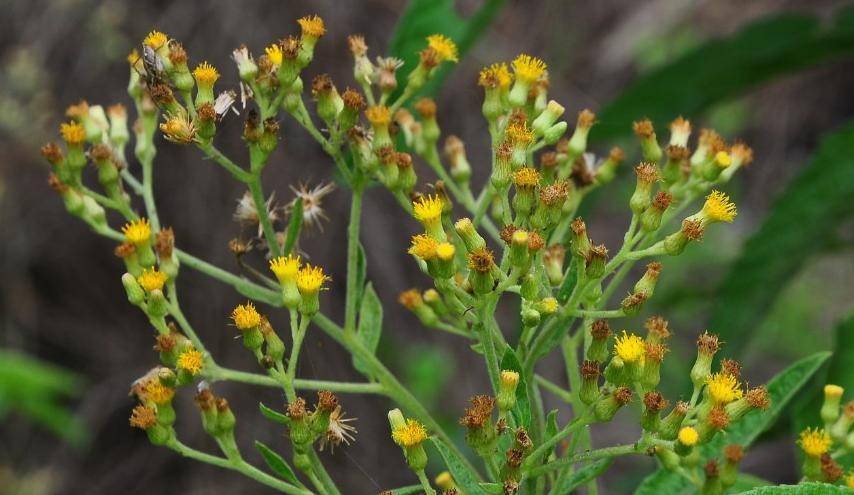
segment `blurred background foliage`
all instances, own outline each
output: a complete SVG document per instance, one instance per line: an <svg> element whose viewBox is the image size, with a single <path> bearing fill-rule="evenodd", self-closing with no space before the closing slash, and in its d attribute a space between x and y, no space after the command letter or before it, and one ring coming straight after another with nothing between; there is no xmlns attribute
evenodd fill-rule
<svg viewBox="0 0 854 495"><path fill-rule="evenodd" d="M222 70L224 85L237 85L228 54L243 41L256 51L295 29L294 18L316 12L326 19L330 33L320 44L312 73L329 72L340 88L353 83L344 39L352 32L363 32L374 55L392 53L411 62L426 35L439 31L456 39L465 55L459 64L426 90L438 99L443 134L458 134L466 143L477 183L487 178L487 141L475 79L479 67L529 51L550 63L551 96L566 105L570 115L586 106L597 112L599 121L590 136L599 154L616 141L638 156L629 134L633 119L652 118L664 136L666 123L679 114L752 145L757 159L729 188L740 208L734 229L717 229L678 259L667 259L658 294L643 314L625 324L636 329L649 314L665 314L677 334L668 364L665 394L674 399L684 395L696 335L706 327L722 335L726 353L743 359L750 382L762 382L790 363L821 349L836 351L744 463L747 471L778 483L798 479L792 430L815 421L815 394L824 379L854 388L854 307L852 234L854 203L854 8L839 1L734 0L566 1L426 0L183 2L124 2L116 0L0 1L0 264L0 494L202 492L267 493L234 475L182 460L152 446L127 427L127 386L154 363L148 327L126 305L118 280L120 263L111 258L111 246L68 218L47 187L37 148L51 138L66 106L82 97L99 104L125 101L126 53L153 27L182 40L193 60L208 59ZM428 333L392 301L401 290L426 283L405 256L402 233L414 228L389 198L373 193L365 204L367 272L386 307L379 356L452 428L468 396L487 385L469 350L451 337ZM160 142L156 186L162 214L187 250L236 271L225 244L242 231L228 219L242 190L192 152ZM407 472L387 436L382 398L344 397L347 412L360 418L358 442L329 456L332 474L351 493L370 493L407 483ZM226 329L224 313L237 296L187 272L189 315L222 362L250 370L252 365ZM329 178L328 161L292 123L283 122L285 140L265 178L282 203L291 199L287 184ZM593 237L613 247L622 235L632 180L626 173L620 181L592 198L584 214ZM239 415L239 437L281 447L281 434L256 417L256 402L280 403L277 392L221 385ZM343 274L342 246L347 194L334 194L325 202L331 220L324 232L300 241L303 248L334 273ZM309 337L302 377L353 379L351 360L317 331ZM633 458L611 467L623 476L607 476L607 493L629 493L654 465ZM206 442L187 398L182 398L181 434L202 445ZM619 422L595 431L602 446L634 436ZM238 118L223 125L223 148L240 155ZM339 318L344 276L338 276L325 304ZM564 386L557 359L539 371ZM514 308L500 308L506 330L514 323ZM560 401L547 395L547 407L562 410Z"/></svg>

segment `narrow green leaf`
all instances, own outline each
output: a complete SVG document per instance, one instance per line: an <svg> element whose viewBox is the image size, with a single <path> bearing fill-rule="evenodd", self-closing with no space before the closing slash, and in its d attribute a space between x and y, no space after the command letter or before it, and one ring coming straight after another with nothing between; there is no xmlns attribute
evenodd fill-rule
<svg viewBox="0 0 854 495"><path fill-rule="evenodd" d="M601 459L586 465L576 471L564 481L559 489L554 493L570 493L576 488L600 476L611 464L614 459Z"/></svg>
<svg viewBox="0 0 854 495"><path fill-rule="evenodd" d="M293 203L290 215L291 215L286 232L287 232L285 242L283 249L284 254L287 255L291 253L299 237L299 236L303 222L303 203L298 196L297 199Z"/></svg>
<svg viewBox="0 0 854 495"><path fill-rule="evenodd" d="M361 302L361 308L359 314L359 319L357 329L357 334L366 348L375 353L382 333L383 308L379 298L373 288L371 283L368 283L365 288ZM369 368L355 356L353 358L353 365L359 371L365 374L369 374Z"/></svg>
<svg viewBox="0 0 854 495"><path fill-rule="evenodd" d="M759 230L745 243L741 257L735 262L720 287L714 304L710 327L736 352L745 349L748 340L753 333L749 330L757 327L789 279L814 255L833 247L838 241L836 231L843 220L854 215L854 152L854 122L824 138L810 164L792 181L778 198Z"/></svg>
<svg viewBox="0 0 854 495"><path fill-rule="evenodd" d="M272 421L281 424L286 425L290 424L290 419L289 417L270 408L259 402L259 408L263 416Z"/></svg>
<svg viewBox="0 0 854 495"><path fill-rule="evenodd" d="M555 436L559 430L557 422L557 414L558 410L554 409L549 412L546 419L545 438L550 438Z"/></svg>
<svg viewBox="0 0 854 495"><path fill-rule="evenodd" d="M413 485L399 488L391 490L392 495L411 495L421 493L423 492L423 486L419 484L417 485Z"/></svg>
<svg viewBox="0 0 854 495"><path fill-rule="evenodd" d="M462 491L468 495L487 495L485 491L480 487L478 480L478 475L469 470L464 462L456 455L454 451L450 448L440 439L435 437L431 437L431 441L434 446L439 452L445 463L448 469L458 486L462 488Z"/></svg>
<svg viewBox="0 0 854 495"><path fill-rule="evenodd" d="M738 477L735 483L726 493L739 493L753 489L758 487L772 485L773 483L769 481L746 473L738 474Z"/></svg>
<svg viewBox="0 0 854 495"><path fill-rule="evenodd" d="M366 277L367 264L367 260L364 248L359 242L358 251L358 256L356 266L356 287L358 288L357 299L357 305L360 305L362 300Z"/></svg>
<svg viewBox="0 0 854 495"><path fill-rule="evenodd" d="M284 480L297 485L299 482L291 468L284 459L266 445L256 439L255 444L256 449L260 452L268 466L272 470Z"/></svg>
<svg viewBox="0 0 854 495"><path fill-rule="evenodd" d="M571 294L571 293L577 282L578 278L578 263L575 262L574 258L570 258L568 261L569 265L569 271L558 289L557 296L556 297L561 304L566 302Z"/></svg>
<svg viewBox="0 0 854 495"><path fill-rule="evenodd" d="M527 390L528 389L521 364L513 349L508 348L502 358L500 364L500 369L516 371L519 375L519 383L516 389L516 403L512 411L512 413L518 424L528 429L531 421L531 408Z"/></svg>
<svg viewBox="0 0 854 495"><path fill-rule="evenodd" d="M823 483L804 483L796 485L789 485L767 486L755 488L751 490L742 492L740 495L828 495L841 494L851 495L851 490L842 486Z"/></svg>
<svg viewBox="0 0 854 495"><path fill-rule="evenodd" d="M634 82L614 101L598 112L598 124L591 135L592 139L606 139L628 133L633 121L645 116L661 126L679 114L693 116L714 104L733 97L776 77L803 69L854 50L854 9L844 8L837 11L832 22L823 22L818 16L802 13L786 13L761 19L748 25L728 38L711 41L688 52L673 62L653 71Z"/></svg>

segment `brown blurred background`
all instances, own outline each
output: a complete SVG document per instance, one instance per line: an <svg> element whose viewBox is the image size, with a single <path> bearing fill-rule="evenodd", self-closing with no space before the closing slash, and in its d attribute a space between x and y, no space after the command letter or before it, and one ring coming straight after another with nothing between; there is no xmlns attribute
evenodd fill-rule
<svg viewBox="0 0 854 495"><path fill-rule="evenodd" d="M37 152L43 141L54 139L65 107L83 98L93 104L130 103L125 93L128 70L125 56L149 30L156 28L183 42L193 62L207 59L221 70L220 87L235 86L238 78L228 55L241 42L257 53L273 40L298 31L294 19L310 12L323 16L329 29L307 74L330 73L340 89L352 83L346 35L363 32L374 56L382 54L405 4L404 0L324 1L159 2L2 0L0 4L0 339L0 348L20 350L79 373L85 380L80 397L68 403L82 421L88 442L74 447L15 413L0 421L0 493L62 494L221 493L271 493L238 475L182 459L167 450L151 446L143 434L128 427L127 418L133 402L126 394L129 384L157 362L145 316L128 305L120 284L121 262L112 256L113 245L67 215L46 182L47 169ZM843 1L680 1L676 0L573 2L549 0L509 2L487 33L453 73L437 99L443 134L457 134L465 141L478 184L486 178L486 127L480 115L481 93L474 83L480 66L528 51L550 63L551 96L566 105L569 116L586 106L596 111L638 75L708 38L725 35L757 17L782 10L809 10L824 15ZM775 196L804 163L820 135L854 114L854 62L821 66L778 81L691 119L719 127L728 138L741 137L753 146L758 160L731 186L739 198L739 221L728 232L709 237L672 283L670 294L688 287L695 298L652 308L672 312L680 339L672 363L687 371L693 338L704 328L708 295L745 236L752 232ZM484 372L464 342L423 329L395 300L400 290L428 284L405 253L408 235L417 228L383 189L373 188L365 197L363 239L369 275L386 307L380 357L452 428L469 395L487 390ZM181 248L232 271L238 269L226 243L242 232L231 216L242 188L193 149L177 147L158 138L155 185L161 221L174 228ZM415 482L388 435L385 413L391 404L382 398L344 396L344 408L359 419L356 444L321 455L344 493L370 493ZM255 365L226 322L227 312L242 299L226 287L185 268L179 280L185 311L220 364L255 371ZM801 305L796 316L779 307L768 325L808 324L824 328L850 306L852 266L843 260L827 259L812 265L785 296ZM283 141L265 172L265 187L282 205L293 197L289 184L330 180L331 163L293 121L283 120ZM324 201L330 221L321 233L302 239L301 248L331 273L334 280L321 305L338 322L343 314L345 222L350 200L346 191L337 190ZM280 407L284 399L278 391L221 383L215 389L232 403L239 420L237 433L247 459L261 463L251 444L255 437L285 453L289 451L283 432L257 414L257 400ZM347 354L314 328L309 335L299 374L307 378L358 380ZM588 223L596 238L615 248L625 226L626 183L619 183L599 201ZM783 437L750 453L745 469L776 481L793 481L795 464L790 438ZM820 332L808 344L794 339L753 353L747 375L753 381L764 380L807 347L823 348L828 337ZM210 450L214 444L204 435L188 393L178 398L178 435L188 444ZM616 465L626 481L606 481L607 493L626 493L653 463L639 458ZM240 118L231 117L220 127L219 147L241 161ZM637 432L625 421L598 432L597 445L630 440ZM541 373L564 384L556 358L542 366ZM458 1L462 14L473 12L479 1ZM512 306L502 309L507 329L514 323ZM286 319L274 313L273 325L285 329ZM803 305L806 292L817 302ZM548 407L561 405L546 394Z"/></svg>

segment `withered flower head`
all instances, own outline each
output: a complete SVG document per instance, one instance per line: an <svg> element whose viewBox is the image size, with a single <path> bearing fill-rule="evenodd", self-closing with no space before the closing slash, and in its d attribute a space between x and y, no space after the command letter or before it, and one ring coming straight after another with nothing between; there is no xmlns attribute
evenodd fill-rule
<svg viewBox="0 0 854 495"><path fill-rule="evenodd" d="M702 239L704 234L705 230L700 220L689 219L685 219L682 224L681 232L690 240L694 241L698 241Z"/></svg>
<svg viewBox="0 0 854 495"><path fill-rule="evenodd" d="M718 338L716 334L711 334L707 331L706 331L698 337L697 344L698 348L701 353L706 354L713 355L718 351L720 347L720 343Z"/></svg>
<svg viewBox="0 0 854 495"><path fill-rule="evenodd" d="M727 427L730 421L728 414L727 414L723 405L715 405L709 412L707 419L708 425L717 430L721 430Z"/></svg>
<svg viewBox="0 0 854 495"><path fill-rule="evenodd" d="M499 233L500 238L507 244L511 244L512 237L515 232L517 228L514 224L510 223L504 225L501 229Z"/></svg>
<svg viewBox="0 0 854 495"><path fill-rule="evenodd" d="M623 386L617 388L614 392L614 397L617 403L621 406L628 404L632 399L632 391L630 388Z"/></svg>
<svg viewBox="0 0 854 495"><path fill-rule="evenodd" d="M719 466L716 460L713 459L708 461L704 467L704 472L707 478L715 478L719 476Z"/></svg>
<svg viewBox="0 0 854 495"><path fill-rule="evenodd" d="M650 391L645 394L643 398L644 405L646 409L650 411L655 413L659 412L668 407L669 403L658 391Z"/></svg>
<svg viewBox="0 0 854 495"><path fill-rule="evenodd" d="M532 441L528 433L524 427L520 426L517 430L515 434L515 440L518 445L523 449L530 449L533 445Z"/></svg>
<svg viewBox="0 0 854 495"><path fill-rule="evenodd" d="M205 387L206 388L201 388L195 396L194 401L199 409L203 411L209 411L216 407L216 398L209 388Z"/></svg>
<svg viewBox="0 0 854 495"><path fill-rule="evenodd" d="M433 99L424 97L417 101L414 105L415 110L418 112L422 119L430 119L435 117L437 109L435 101Z"/></svg>
<svg viewBox="0 0 854 495"><path fill-rule="evenodd" d="M172 334L158 334L155 338L154 350L161 353L165 352L169 352L174 349L177 344L177 338Z"/></svg>
<svg viewBox="0 0 854 495"><path fill-rule="evenodd" d="M335 88L335 87L329 74L317 74L312 80L311 88L312 96L316 99L325 95L329 95Z"/></svg>
<svg viewBox="0 0 854 495"><path fill-rule="evenodd" d="M659 180L659 174L657 168L653 163L643 162L635 167L635 172L637 176L639 182L650 184Z"/></svg>
<svg viewBox="0 0 854 495"><path fill-rule="evenodd" d="M521 465L524 458L524 452L521 450L516 448L512 448L507 450L506 455L506 459L507 465L513 468L517 468Z"/></svg>
<svg viewBox="0 0 854 495"><path fill-rule="evenodd" d="M665 354L667 353L668 349L664 344L656 343L646 343L645 352L646 359L653 362L661 363L663 360Z"/></svg>
<svg viewBox="0 0 854 495"><path fill-rule="evenodd" d="M289 418L296 421L300 421L305 417L307 413L306 408L306 403L303 398L297 397L292 403L288 404L286 413Z"/></svg>
<svg viewBox="0 0 854 495"><path fill-rule="evenodd" d="M349 87L343 92L342 96L343 102L345 107L352 110L356 112L360 112L365 108L366 104L364 99L362 95L357 91Z"/></svg>
<svg viewBox="0 0 854 495"><path fill-rule="evenodd" d="M155 409L144 405L135 406L129 419L129 422L132 427L138 428L146 430L155 425L157 421Z"/></svg>
<svg viewBox="0 0 854 495"><path fill-rule="evenodd" d="M63 157L62 151L58 144L53 142L49 142L42 146L40 150L43 157L48 160L48 162L54 165L58 164L62 161Z"/></svg>
<svg viewBox="0 0 854 495"><path fill-rule="evenodd" d="M655 336L660 340L664 341L671 337L671 333L668 328L669 324L667 320L660 316L652 316L646 320L645 327L650 334Z"/></svg>
<svg viewBox="0 0 854 495"><path fill-rule="evenodd" d="M353 55L358 57L363 56L367 53L368 47L363 36L361 35L350 35L347 39L349 49Z"/></svg>
<svg viewBox="0 0 854 495"><path fill-rule="evenodd" d="M611 332L608 321L603 319L601 320L593 321L591 328L591 335L594 340L602 340L606 339L610 336Z"/></svg>
<svg viewBox="0 0 854 495"><path fill-rule="evenodd" d="M279 41L279 45L281 49L283 59L290 60L295 59L298 55L302 45L300 38L292 36L289 36Z"/></svg>
<svg viewBox="0 0 854 495"><path fill-rule="evenodd" d="M735 464L739 463L742 459L744 455L744 450L742 446L738 444L730 444L725 446L723 450L724 458L729 462Z"/></svg>
<svg viewBox="0 0 854 495"><path fill-rule="evenodd" d="M551 184L541 188L539 196L542 203L549 207L554 207L561 206L567 198L568 194L568 187L566 183L562 182L556 182L558 183Z"/></svg>
<svg viewBox="0 0 854 495"><path fill-rule="evenodd" d="M825 482L830 483L835 483L843 476L844 472L843 468L832 457L829 453L823 453L820 458L820 468Z"/></svg>
<svg viewBox="0 0 854 495"><path fill-rule="evenodd" d="M545 241L539 233L535 231L528 231L528 249L532 252L536 252L542 249L545 245Z"/></svg>
<svg viewBox="0 0 854 495"><path fill-rule="evenodd" d="M154 247L160 259L164 259L171 258L173 252L175 240L174 235L174 230L170 227L166 227L157 232Z"/></svg>
<svg viewBox="0 0 854 495"><path fill-rule="evenodd" d="M483 395L477 395L470 398L471 407L465 409L465 414L460 420L461 425L474 429L482 427L491 420L495 399L489 396Z"/></svg>
<svg viewBox="0 0 854 495"><path fill-rule="evenodd" d="M657 210L661 212L665 211L672 204L673 195L665 191L660 191L656 193L653 199L652 206Z"/></svg>
<svg viewBox="0 0 854 495"><path fill-rule="evenodd" d="M609 160L613 161L617 163L621 163L625 158L625 152L619 146L613 146L609 152Z"/></svg>
<svg viewBox="0 0 854 495"><path fill-rule="evenodd" d="M330 412L334 410L338 405L338 399L336 395L330 391L322 390L318 392L318 399L317 408L322 411L326 412Z"/></svg>
<svg viewBox="0 0 854 495"><path fill-rule="evenodd" d="M494 264L494 256L491 250L485 247L483 247L472 252L467 255L469 268L478 272L483 273L489 272L492 268Z"/></svg>
<svg viewBox="0 0 854 495"><path fill-rule="evenodd" d="M700 146L707 146L711 155L713 155L720 151L724 151L726 148L726 144L722 137L715 131L710 129L701 129L700 134L698 139Z"/></svg>
<svg viewBox="0 0 854 495"><path fill-rule="evenodd" d="M651 138L655 133L654 128L652 122L648 119L642 119L644 120L637 121L633 123L633 130L636 135L640 138L645 139Z"/></svg>
<svg viewBox="0 0 854 495"><path fill-rule="evenodd" d="M585 234L586 230L586 225L581 217L576 217L570 224L571 229L576 236L580 236Z"/></svg>
<svg viewBox="0 0 854 495"><path fill-rule="evenodd" d="M586 380L593 380L598 378L600 373L600 369L599 362L595 360L583 360L581 366L580 370L582 377Z"/></svg>
<svg viewBox="0 0 854 495"><path fill-rule="evenodd" d="M726 374L731 376L739 380L741 376L741 364L737 361L733 359L729 358L725 358L721 360L721 371Z"/></svg>
<svg viewBox="0 0 854 495"><path fill-rule="evenodd" d="M745 397L749 405L754 408L764 410L770 408L771 402L765 386L760 386L748 390L745 395Z"/></svg>
<svg viewBox="0 0 854 495"><path fill-rule="evenodd" d="M124 259L132 255L136 252L136 246L132 243L126 242L117 246L114 250L114 256Z"/></svg>
<svg viewBox="0 0 854 495"><path fill-rule="evenodd" d="M589 129L595 122L596 117L595 113L588 109L583 109L578 113L577 120L577 127L585 129Z"/></svg>
<svg viewBox="0 0 854 495"><path fill-rule="evenodd" d="M689 157L690 153L686 147L677 145L669 145L665 147L665 152L669 159L675 162L680 162L687 159Z"/></svg>

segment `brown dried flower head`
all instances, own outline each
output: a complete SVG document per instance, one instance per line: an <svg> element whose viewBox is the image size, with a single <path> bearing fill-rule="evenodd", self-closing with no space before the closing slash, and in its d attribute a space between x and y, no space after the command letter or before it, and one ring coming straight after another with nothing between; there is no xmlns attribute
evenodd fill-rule
<svg viewBox="0 0 854 495"><path fill-rule="evenodd" d="M471 406L465 409L465 414L460 420L460 424L469 428L475 429L480 428L487 424L491 420L495 399L489 396L483 395L477 395L470 399Z"/></svg>

